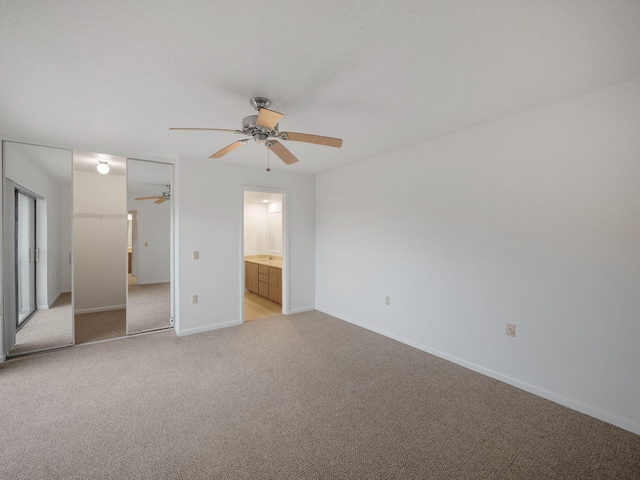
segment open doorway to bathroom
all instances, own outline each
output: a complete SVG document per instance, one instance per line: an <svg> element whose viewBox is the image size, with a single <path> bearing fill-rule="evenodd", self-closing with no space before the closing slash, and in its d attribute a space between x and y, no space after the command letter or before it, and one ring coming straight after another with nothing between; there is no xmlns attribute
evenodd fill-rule
<svg viewBox="0 0 640 480"><path fill-rule="evenodd" d="M278 193L253 191L244 191L244 260L245 272L244 295L244 321L257 320L282 313L283 295L283 246L284 242L283 217L283 195Z"/></svg>

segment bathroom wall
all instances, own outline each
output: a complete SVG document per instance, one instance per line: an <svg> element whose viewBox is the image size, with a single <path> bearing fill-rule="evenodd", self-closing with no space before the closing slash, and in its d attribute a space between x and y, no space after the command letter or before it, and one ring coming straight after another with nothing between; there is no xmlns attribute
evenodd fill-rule
<svg viewBox="0 0 640 480"><path fill-rule="evenodd" d="M267 203L248 201L245 198L244 211L244 243L245 255L273 255L282 256L282 202L278 201ZM277 241L279 248L274 249L273 232L271 232L272 238L270 243L270 223L275 221L275 225L279 225L279 233ZM274 214L278 217L274 219Z"/></svg>
<svg viewBox="0 0 640 480"><path fill-rule="evenodd" d="M251 255L267 254L268 248L268 229L267 204L263 203L249 202L245 201L244 206L244 255Z"/></svg>

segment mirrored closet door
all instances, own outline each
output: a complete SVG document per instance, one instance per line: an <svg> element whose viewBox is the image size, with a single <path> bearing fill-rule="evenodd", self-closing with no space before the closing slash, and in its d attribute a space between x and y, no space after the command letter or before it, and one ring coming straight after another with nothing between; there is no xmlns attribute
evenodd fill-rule
<svg viewBox="0 0 640 480"><path fill-rule="evenodd" d="M127 175L128 239L128 265L127 334L133 334L171 327L171 247L172 213L171 187L173 179L173 165L162 163L132 159L128 159Z"/></svg>
<svg viewBox="0 0 640 480"><path fill-rule="evenodd" d="M4 175L3 194L3 260L4 288L3 292L4 314L5 351L11 356L74 344L71 294L72 180L72 154L71 150L7 141L3 144Z"/></svg>

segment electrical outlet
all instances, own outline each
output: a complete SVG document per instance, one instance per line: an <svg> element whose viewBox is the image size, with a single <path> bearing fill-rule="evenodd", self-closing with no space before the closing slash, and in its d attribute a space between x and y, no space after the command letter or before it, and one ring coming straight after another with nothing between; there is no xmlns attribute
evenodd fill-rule
<svg viewBox="0 0 640 480"><path fill-rule="evenodd" d="M197 304L198 302L198 295L192 295L192 304Z"/></svg>
<svg viewBox="0 0 640 480"><path fill-rule="evenodd" d="M198 260L199 258L199 251L193 251L193 258L194 260Z"/></svg>
<svg viewBox="0 0 640 480"><path fill-rule="evenodd" d="M506 326L506 335L511 337L515 337L515 334L516 328L515 324L507 323Z"/></svg>
<svg viewBox="0 0 640 480"><path fill-rule="evenodd" d="M385 305L390 305L390 296L385 296Z"/></svg>

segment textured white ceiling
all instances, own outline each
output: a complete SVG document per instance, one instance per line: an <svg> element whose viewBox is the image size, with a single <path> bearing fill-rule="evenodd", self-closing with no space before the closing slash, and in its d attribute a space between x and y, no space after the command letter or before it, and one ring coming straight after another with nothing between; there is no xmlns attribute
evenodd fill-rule
<svg viewBox="0 0 640 480"><path fill-rule="evenodd" d="M291 142L286 144L301 162L288 167L272 158L272 167L299 172L317 172L373 156L624 81L640 77L640 2L628 0L558 0L518 1L426 0L284 1L144 0L22 1L0 0L0 130L5 138L31 139L106 153L147 157L207 156L239 138L229 133L167 131L172 126L238 128L243 117L254 113L247 100L256 94L272 99L272 109L285 113L280 129L344 138L342 149ZM253 142L229 154L223 161L266 167L266 148Z"/></svg>
<svg viewBox="0 0 640 480"><path fill-rule="evenodd" d="M269 203L283 200L282 194L270 193L258 192L248 191L244 191L244 201L251 203Z"/></svg>

